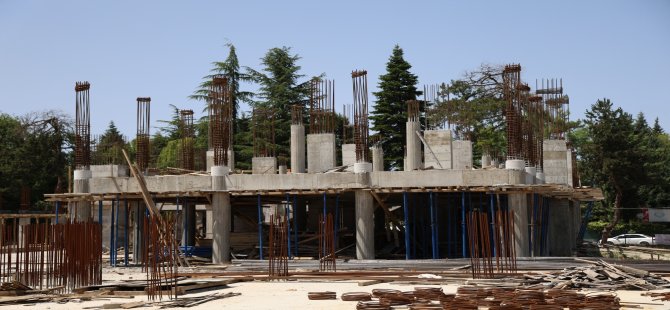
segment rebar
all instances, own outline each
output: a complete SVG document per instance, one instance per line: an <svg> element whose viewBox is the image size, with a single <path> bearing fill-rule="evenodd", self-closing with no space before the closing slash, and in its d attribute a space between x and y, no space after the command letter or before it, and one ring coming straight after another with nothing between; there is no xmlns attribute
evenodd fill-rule
<svg viewBox="0 0 670 310"><path fill-rule="evenodd" d="M371 157L368 144L368 137L369 133L368 128L368 101L367 78L367 71L363 70L356 70L352 72L353 91L354 101L353 105L354 123L354 139L356 154L356 158L357 162L370 162L370 157Z"/></svg>
<svg viewBox="0 0 670 310"><path fill-rule="evenodd" d="M252 116L252 122L254 153L254 157L274 157L276 148L275 141L275 130L274 117L275 113L274 109L257 107L253 109Z"/></svg>
<svg viewBox="0 0 670 310"><path fill-rule="evenodd" d="M88 170L90 163L90 98L89 94L90 84L87 82L76 82L75 90L76 94L76 109L75 132L75 169L84 170Z"/></svg>
<svg viewBox="0 0 670 310"><path fill-rule="evenodd" d="M503 71L503 97L506 102L505 114L507 129L507 157L510 159L522 159L521 128L521 118L520 111L521 107L520 102L520 90L521 80L520 76L521 68L520 64L513 64L509 65L506 65Z"/></svg>
<svg viewBox="0 0 670 310"><path fill-rule="evenodd" d="M335 110L334 81L320 78L312 78L310 82L310 134L334 133L335 127Z"/></svg>
<svg viewBox="0 0 670 310"><path fill-rule="evenodd" d="M349 104L345 104L343 107L343 112L342 116L344 120L343 124L342 133L342 144L354 144L354 126L353 105Z"/></svg>
<svg viewBox="0 0 670 310"><path fill-rule="evenodd" d="M336 271L336 262L335 243L334 234L333 215L329 213L324 219L322 214L319 228L319 232L320 240L318 249L319 251L319 271Z"/></svg>
<svg viewBox="0 0 670 310"><path fill-rule="evenodd" d="M421 102L417 100L408 100L406 101L407 107L407 117L408 115L407 121L412 122L418 122L420 118L420 104Z"/></svg>
<svg viewBox="0 0 670 310"><path fill-rule="evenodd" d="M137 97L137 123L136 146L136 163L140 171L144 171L149 167L150 157L150 107L151 97Z"/></svg>
<svg viewBox="0 0 670 310"><path fill-rule="evenodd" d="M194 114L192 110L180 110L180 129L181 137L179 146L178 163L179 168L187 170L194 170L194 137L193 114Z"/></svg>
<svg viewBox="0 0 670 310"><path fill-rule="evenodd" d="M232 91L230 86L226 77L214 77L210 89L209 102L210 124L211 141L214 154L214 165L221 166L228 164L228 151L231 145L232 129L232 109L233 105L232 100Z"/></svg>
<svg viewBox="0 0 670 310"><path fill-rule="evenodd" d="M546 115L547 133L546 138L564 140L567 131L567 127L569 119L569 97L563 94L563 90L562 79L542 79L540 85L536 87L536 93L542 96L546 109Z"/></svg>
<svg viewBox="0 0 670 310"><path fill-rule="evenodd" d="M287 242L288 226L288 221L278 214L272 214L270 220L268 252L268 261L269 265L268 274L269 278L274 279L279 279L288 277L288 246Z"/></svg>
<svg viewBox="0 0 670 310"><path fill-rule="evenodd" d="M291 120L293 125L302 125L303 123L303 106L299 104L293 104L295 105L291 105Z"/></svg>

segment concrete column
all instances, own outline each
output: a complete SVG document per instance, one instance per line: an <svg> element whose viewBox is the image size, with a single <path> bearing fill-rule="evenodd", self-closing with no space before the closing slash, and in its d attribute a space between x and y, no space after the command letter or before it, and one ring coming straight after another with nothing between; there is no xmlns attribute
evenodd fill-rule
<svg viewBox="0 0 670 310"><path fill-rule="evenodd" d="M373 171L384 171L384 165L383 150L381 146L377 145L370 148L371 152L372 158Z"/></svg>
<svg viewBox="0 0 670 310"><path fill-rule="evenodd" d="M482 168L488 167L492 165L491 156L487 154L483 154L481 160L481 164Z"/></svg>
<svg viewBox="0 0 670 310"><path fill-rule="evenodd" d="M290 142L291 154L291 164L290 168L292 173L305 173L305 132L304 125L300 124L292 124L291 127L291 138Z"/></svg>
<svg viewBox="0 0 670 310"><path fill-rule="evenodd" d="M320 173L333 168L336 164L336 146L335 135L331 133L326 133L324 134L311 134L307 135L307 171L310 173Z"/></svg>
<svg viewBox="0 0 670 310"><path fill-rule="evenodd" d="M72 204L69 212L71 220L77 222L84 222L91 218L91 213L90 202L86 201L79 201ZM91 170L74 170L74 182L73 193L89 193L89 181L92 175Z"/></svg>
<svg viewBox="0 0 670 310"><path fill-rule="evenodd" d="M514 221L515 239L514 244L517 257L530 257L529 246L529 238L528 227L529 229L528 211L527 194L508 194L508 208L514 212Z"/></svg>
<svg viewBox="0 0 670 310"><path fill-rule="evenodd" d="M230 241L231 219L231 213L230 194L226 192L214 192L212 195L212 232L213 236L212 249L212 262L216 264L230 263ZM227 167L223 166L215 166L211 168L212 182L212 189L221 191L226 189L225 178L229 171Z"/></svg>
<svg viewBox="0 0 670 310"><path fill-rule="evenodd" d="M134 213L133 240L133 246L132 250L133 256L133 262L138 264L144 261L144 219L146 215L145 207L143 203L138 201L136 202L132 202L130 205Z"/></svg>
<svg viewBox="0 0 670 310"><path fill-rule="evenodd" d="M575 234L573 233L572 212L567 199L552 199L554 198L548 200L549 204L548 241L548 256L571 256L573 248Z"/></svg>
<svg viewBox="0 0 670 310"><path fill-rule="evenodd" d="M230 171L234 171L235 167L235 154L232 146L229 146L231 147L227 150L228 154L228 161L227 165Z"/></svg>
<svg viewBox="0 0 670 310"><path fill-rule="evenodd" d="M374 234L374 209L373 198L370 193L364 190L355 190L355 206L356 228L356 253L357 259L375 259Z"/></svg>
<svg viewBox="0 0 670 310"><path fill-rule="evenodd" d="M404 168L405 171L410 171L415 170L421 168L421 141L415 133L420 130L420 123L416 121L407 121L406 124L406 147L407 157L406 164Z"/></svg>
<svg viewBox="0 0 670 310"><path fill-rule="evenodd" d="M355 144L343 144L341 149L342 157L342 165L344 166L349 165L353 165L356 161L356 153Z"/></svg>

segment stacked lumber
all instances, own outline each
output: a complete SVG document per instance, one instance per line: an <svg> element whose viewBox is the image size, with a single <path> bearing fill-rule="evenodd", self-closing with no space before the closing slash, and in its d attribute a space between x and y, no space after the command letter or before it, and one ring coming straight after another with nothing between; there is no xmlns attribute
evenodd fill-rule
<svg viewBox="0 0 670 310"><path fill-rule="evenodd" d="M588 261L593 265L576 267L568 267L559 272L555 272L543 274L525 274L523 284L527 286L540 285L546 287L558 289L585 288L600 290L617 290L621 289L632 290L653 290L657 289L670 288L670 282L657 275L642 270L627 266L610 264L601 260L599 261Z"/></svg>

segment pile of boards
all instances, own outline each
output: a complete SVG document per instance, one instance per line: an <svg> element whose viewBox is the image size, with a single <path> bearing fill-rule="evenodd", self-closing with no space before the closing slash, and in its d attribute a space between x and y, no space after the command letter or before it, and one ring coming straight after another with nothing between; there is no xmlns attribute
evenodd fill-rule
<svg viewBox="0 0 670 310"><path fill-rule="evenodd" d="M529 273L524 275L524 285L528 286L537 285L558 289L579 288L587 288L599 290L617 290L621 289L630 290L652 290L670 288L670 282L657 275L635 268L627 266L610 264L601 260L597 261L589 261L593 265L577 267L568 267L559 272L545 273Z"/></svg>

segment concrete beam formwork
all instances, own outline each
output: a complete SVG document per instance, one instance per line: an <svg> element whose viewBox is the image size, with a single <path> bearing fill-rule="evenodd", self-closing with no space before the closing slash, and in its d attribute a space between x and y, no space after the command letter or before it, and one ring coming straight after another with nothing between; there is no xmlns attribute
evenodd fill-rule
<svg viewBox="0 0 670 310"><path fill-rule="evenodd" d="M307 135L307 173L319 173L333 168L336 164L336 152L335 135L331 133L327 133L323 134L311 134Z"/></svg>
<svg viewBox="0 0 670 310"><path fill-rule="evenodd" d="M217 264L230 263L230 242L231 220L231 213L230 194L226 192L214 192L212 195L212 202L211 206L212 212L212 232L213 236L212 249L212 263ZM212 182L212 190L218 191L222 191L226 189L225 179L228 172L228 168L224 166L215 166L211 168Z"/></svg>
<svg viewBox="0 0 670 310"><path fill-rule="evenodd" d="M305 130L304 125L293 124L291 127L291 138L290 142L291 154L291 164L290 168L292 173L305 173Z"/></svg>
<svg viewBox="0 0 670 310"><path fill-rule="evenodd" d="M407 121L406 124L406 157L404 170L409 171L416 170L421 168L421 142L419 138L416 133L420 130L420 123L417 121Z"/></svg>

